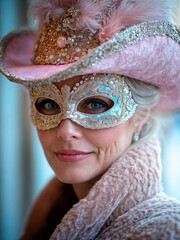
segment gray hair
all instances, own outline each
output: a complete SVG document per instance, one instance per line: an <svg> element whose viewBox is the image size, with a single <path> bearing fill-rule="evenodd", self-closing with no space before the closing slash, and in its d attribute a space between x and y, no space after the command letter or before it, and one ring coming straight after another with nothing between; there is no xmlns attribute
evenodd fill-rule
<svg viewBox="0 0 180 240"><path fill-rule="evenodd" d="M156 105L158 102L160 97L160 93L157 87L151 85L135 79L125 77L125 79L124 79L128 86L131 90L133 98L135 102L138 106L137 106L135 114L140 117L142 117L147 113L147 109L151 110L150 116L146 123L143 127L140 133L140 139L144 139L144 138L152 136L155 131L157 130L158 124L158 120L153 110L153 109Z"/></svg>

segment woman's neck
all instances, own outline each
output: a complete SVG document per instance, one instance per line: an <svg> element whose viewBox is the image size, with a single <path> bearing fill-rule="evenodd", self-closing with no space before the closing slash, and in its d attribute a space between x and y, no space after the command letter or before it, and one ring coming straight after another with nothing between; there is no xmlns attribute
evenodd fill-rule
<svg viewBox="0 0 180 240"><path fill-rule="evenodd" d="M85 182L77 184L72 184L73 189L78 199L80 200L86 197L89 192L91 189L100 178L99 175L98 177L94 179L87 182Z"/></svg>

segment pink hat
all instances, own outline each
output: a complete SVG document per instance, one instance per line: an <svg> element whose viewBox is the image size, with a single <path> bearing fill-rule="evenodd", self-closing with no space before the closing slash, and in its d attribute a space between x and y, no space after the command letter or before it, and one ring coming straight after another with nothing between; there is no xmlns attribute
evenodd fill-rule
<svg viewBox="0 0 180 240"><path fill-rule="evenodd" d="M38 28L36 31L29 29L22 29L15 31L4 37L0 45L0 71L10 80L19 83L28 85L35 84L42 84L52 82L58 82L74 76L92 73L112 73L134 78L159 87L161 92L161 96L157 109L167 113L180 109L180 30L172 21L173 13L170 0L85 0L40 0L32 6L31 13L38 21Z"/></svg>

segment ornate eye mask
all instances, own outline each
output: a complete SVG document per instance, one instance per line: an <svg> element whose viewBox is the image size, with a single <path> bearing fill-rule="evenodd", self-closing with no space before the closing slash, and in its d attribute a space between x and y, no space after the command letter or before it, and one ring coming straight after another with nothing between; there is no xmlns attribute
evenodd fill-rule
<svg viewBox="0 0 180 240"><path fill-rule="evenodd" d="M118 75L110 74L99 74L95 75L85 75L80 82L75 84L75 86L72 90L68 85L63 85L59 91L55 84L51 83L44 85L30 86L31 108L31 116L33 124L40 130L47 130L56 127L65 119L70 119L85 128L95 129L99 129L113 127L122 123L131 118L135 111L137 105L132 98L132 95L127 85L124 80L124 78Z"/></svg>

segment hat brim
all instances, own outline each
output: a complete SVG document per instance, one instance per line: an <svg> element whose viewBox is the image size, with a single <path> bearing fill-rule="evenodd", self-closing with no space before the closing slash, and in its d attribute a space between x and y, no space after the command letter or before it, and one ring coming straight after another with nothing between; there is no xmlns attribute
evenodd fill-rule
<svg viewBox="0 0 180 240"><path fill-rule="evenodd" d="M32 62L35 40L35 35L32 30L26 29L11 33L4 38L1 43L0 58L0 67L1 71L9 80L23 84L29 85L36 84L43 84L51 82L58 82L74 76L93 73L109 73L118 74L137 79L156 86L160 88L162 95L157 108L167 112L176 110L180 108L180 73L179 69L180 63L180 30L174 25L164 21L154 21L152 22L146 22L133 26L118 34L108 41L96 48L82 59L74 63L62 65L34 65Z"/></svg>

